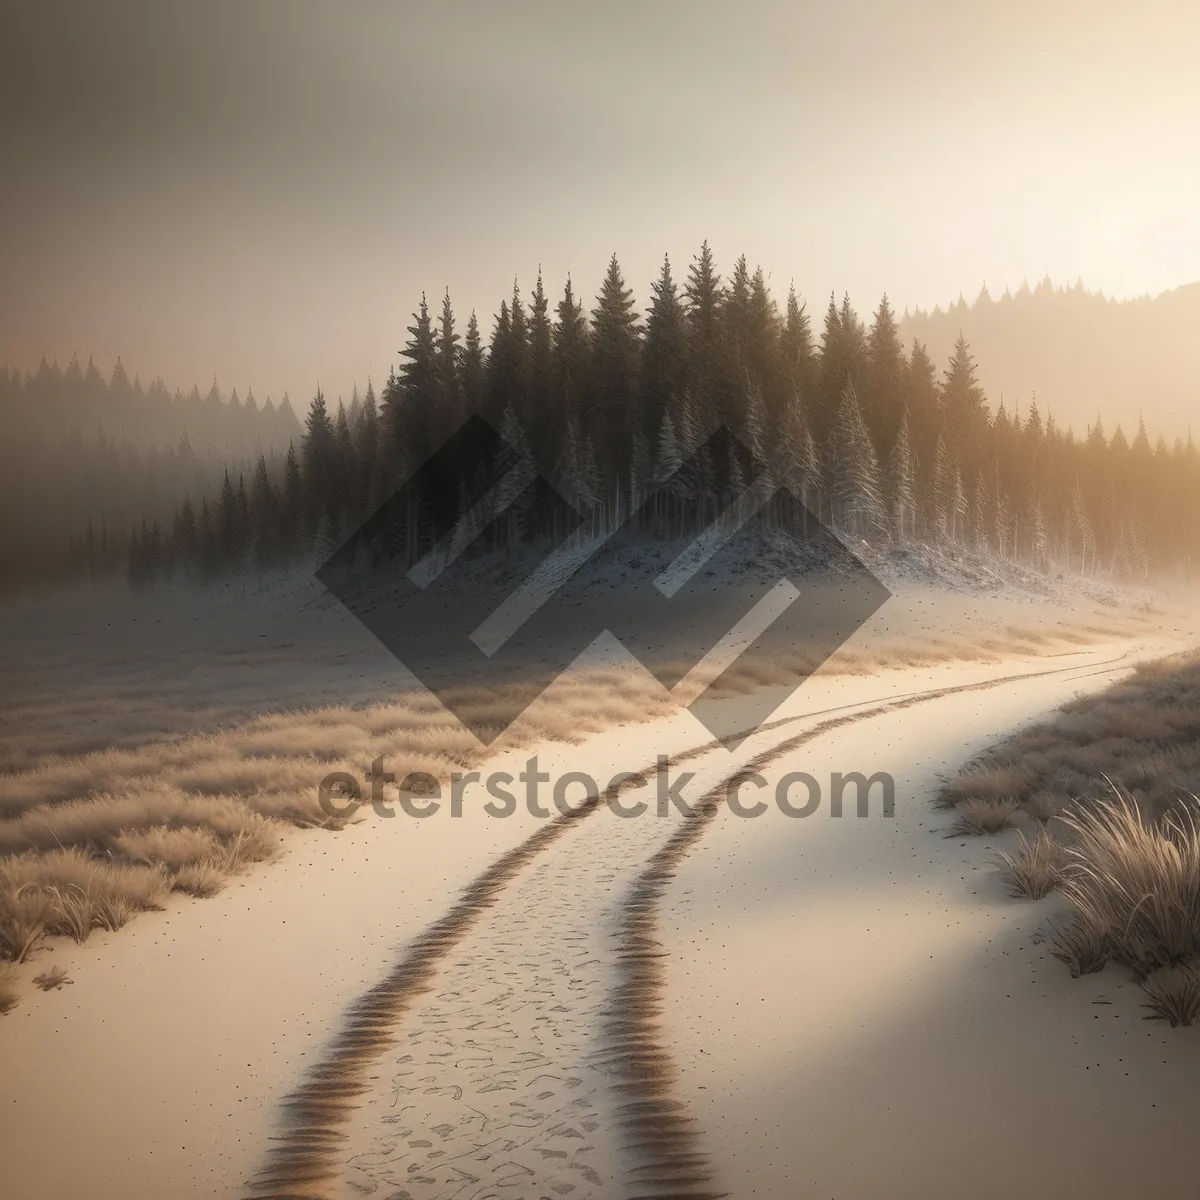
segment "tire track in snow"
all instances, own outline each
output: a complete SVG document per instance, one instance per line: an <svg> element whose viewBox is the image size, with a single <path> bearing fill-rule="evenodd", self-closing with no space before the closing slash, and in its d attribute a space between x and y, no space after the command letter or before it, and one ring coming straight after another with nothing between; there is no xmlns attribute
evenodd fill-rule
<svg viewBox="0 0 1200 1200"><path fill-rule="evenodd" d="M925 701L1083 669L1080 664L904 695L863 709L867 701L841 707L851 710L778 743L730 774L694 806L690 816L671 822L672 832L631 886L620 917L621 952L615 958L619 980L606 1005L606 1051L594 1069L614 1072L621 1101L616 1112L622 1150L636 1161L630 1180L639 1195L701 1198L720 1194L704 1190L711 1176L694 1125L671 1098L673 1074L667 1053L658 1043L662 974L655 943L656 906L679 861L700 838L732 783L829 730ZM386 977L351 1005L324 1058L281 1104L281 1131L262 1171L250 1183L251 1194L267 1200L314 1200L340 1194L348 1139L342 1128L371 1089L370 1070L399 1039L398 1028L420 998L433 990L448 958L525 869L601 806L601 797L592 795L574 809L556 817L475 877L445 915L414 940ZM664 769L700 759L725 745L726 740L707 740L641 770L651 782ZM793 715L759 726L758 735L824 715L819 712ZM553 968L571 975L570 956L560 956ZM636 829L646 823L630 820L607 824ZM493 997L495 1007L512 1003L502 991ZM645 836L635 848L644 863L647 846ZM597 843L591 850L598 857L613 848ZM1089 666L1113 666L1129 655ZM523 1188L533 1185L517 1171ZM524 1197L533 1193L518 1190L507 1194ZM455 1060L443 1047L444 1062ZM447 1195L471 1197L470 1190ZM571 1009L556 1003L556 1014Z"/></svg>

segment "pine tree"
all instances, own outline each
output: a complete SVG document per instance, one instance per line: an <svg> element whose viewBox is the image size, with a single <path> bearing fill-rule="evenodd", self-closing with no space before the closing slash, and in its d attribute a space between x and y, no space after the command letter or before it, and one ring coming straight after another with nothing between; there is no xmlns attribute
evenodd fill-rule
<svg viewBox="0 0 1200 1200"><path fill-rule="evenodd" d="M895 317L885 293L876 311L867 339L866 398L864 405L864 418L881 455L889 455L897 435L903 412L907 365L899 337Z"/></svg>
<svg viewBox="0 0 1200 1200"><path fill-rule="evenodd" d="M846 295L839 310L832 294L825 318L818 383L811 408L812 421L819 439L830 435L837 419L847 384L857 393L860 389L865 365L865 333Z"/></svg>
<svg viewBox="0 0 1200 1200"><path fill-rule="evenodd" d="M335 531L339 536L347 530L350 519L361 519L362 514L355 512L353 505L355 482L355 457L353 440L348 413L339 397L337 413L334 423L334 458L329 510Z"/></svg>
<svg viewBox="0 0 1200 1200"><path fill-rule="evenodd" d="M256 463L250 503L252 538L252 556L255 565L260 568L273 566L279 559L281 537L279 501L269 477L265 456L260 454Z"/></svg>
<svg viewBox="0 0 1200 1200"><path fill-rule="evenodd" d="M915 534L916 514L916 465L912 449L907 410L902 410L900 425L892 446L887 480L889 497L889 505L895 537L903 543Z"/></svg>
<svg viewBox="0 0 1200 1200"><path fill-rule="evenodd" d="M932 463L940 425L939 399L934 365L924 346L915 339L908 358L903 390L904 407L909 419L913 450L918 462Z"/></svg>
<svg viewBox="0 0 1200 1200"><path fill-rule="evenodd" d="M798 392L794 392L782 412L778 444L775 450L778 483L801 495L805 485L803 474L803 454L805 434L807 429L802 400Z"/></svg>
<svg viewBox="0 0 1200 1200"><path fill-rule="evenodd" d="M305 501L299 460L293 444L289 443L285 463L284 484L281 513L281 536L285 554L289 559L294 558L299 551L301 533L305 518Z"/></svg>
<svg viewBox="0 0 1200 1200"><path fill-rule="evenodd" d="M522 300L518 281L514 279L512 298L509 310L509 363L510 377L507 401L526 424L530 424L537 418L532 406L531 379L530 331L524 304Z"/></svg>
<svg viewBox="0 0 1200 1200"><path fill-rule="evenodd" d="M1008 558L1011 542L1010 533L1013 521L1013 507L1010 499L1004 489L1001 481L999 460L994 460L992 465L993 477L991 493L994 499L992 542L996 551L1001 558Z"/></svg>
<svg viewBox="0 0 1200 1200"><path fill-rule="evenodd" d="M486 371L485 360L476 313L472 310L468 323L464 341L461 362L461 378L460 387L467 415L481 412L484 404L486 384Z"/></svg>
<svg viewBox="0 0 1200 1200"><path fill-rule="evenodd" d="M375 478L381 450L380 443L380 420L372 382L368 380L367 389L356 428L354 453L356 474L354 481L356 511L365 514L373 513L378 506L372 485Z"/></svg>
<svg viewBox="0 0 1200 1200"><path fill-rule="evenodd" d="M723 294L721 277L716 271L711 248L706 240L691 263L684 291L689 346L690 384L698 425L707 431L713 428L722 418L720 403L721 373L720 323Z"/></svg>
<svg viewBox="0 0 1200 1200"><path fill-rule="evenodd" d="M496 424L501 420L504 412L510 405L515 406L517 400L515 384L516 358L513 344L511 321L507 300L502 300L494 323L489 352L487 356L487 380L485 414Z"/></svg>
<svg viewBox="0 0 1200 1200"><path fill-rule="evenodd" d="M460 338L455 329L455 321L448 288L444 295L438 336L434 352L434 405L431 423L431 443L439 446L460 427L466 416L466 407L460 371Z"/></svg>
<svg viewBox="0 0 1200 1200"><path fill-rule="evenodd" d="M399 373L400 395L402 399L398 444L408 448L417 463L423 462L435 448L434 441L438 432L436 422L438 391L437 351L426 297L423 293L420 305L414 316L414 323L408 327L409 339L400 353L404 360Z"/></svg>
<svg viewBox="0 0 1200 1200"><path fill-rule="evenodd" d="M723 301L721 319L728 352L730 356L730 367L739 379L744 376L748 358L748 348L750 329L751 279L746 258L744 254L736 260Z"/></svg>
<svg viewBox="0 0 1200 1200"><path fill-rule="evenodd" d="M780 360L780 344L781 324L777 306L769 291L762 267L758 265L751 279L747 318L745 355L747 368L764 402L764 431L775 432L778 428L786 393L781 385Z"/></svg>
<svg viewBox="0 0 1200 1200"><path fill-rule="evenodd" d="M830 477L830 494L835 525L863 537L876 536L883 531L884 519L884 500L877 460L869 432L864 423L853 386L847 383L842 399L834 432Z"/></svg>
<svg viewBox="0 0 1200 1200"><path fill-rule="evenodd" d="M318 389L306 421L306 429L303 445L303 471L304 517L302 537L311 537L324 517L327 526L333 490L336 484L336 444L333 424L329 418L323 394Z"/></svg>
<svg viewBox="0 0 1200 1200"><path fill-rule="evenodd" d="M562 299L556 307L556 319L552 332L552 352L553 380L556 397L553 445L559 443L565 434L566 414L572 414L578 426L585 398L589 357L589 335L581 304L575 298L571 279L568 275Z"/></svg>
<svg viewBox="0 0 1200 1200"><path fill-rule="evenodd" d="M955 449L967 461L974 461L988 423L987 408L983 392L977 381L975 362L964 337L960 333L953 354L945 371L941 389L942 410L949 438Z"/></svg>
<svg viewBox="0 0 1200 1200"><path fill-rule="evenodd" d="M814 365L814 352L809 318L804 305L800 303L793 285L790 289L787 302L785 324L781 334L779 350L781 382L789 397L807 394L812 385Z"/></svg>
<svg viewBox="0 0 1200 1200"><path fill-rule="evenodd" d="M638 422L637 403L640 350L639 323L631 290L626 288L615 253L611 260L593 312L592 363L591 381L592 409L596 440L606 487L611 489L630 458L633 429Z"/></svg>
<svg viewBox="0 0 1200 1200"><path fill-rule="evenodd" d="M1091 526L1088 518L1085 498L1078 476L1073 483L1071 498L1070 520L1071 532L1078 536L1079 572L1087 575L1093 551L1093 540Z"/></svg>
<svg viewBox="0 0 1200 1200"><path fill-rule="evenodd" d="M663 266L658 279L651 286L651 300L647 317L641 376L641 410L646 429L658 432L661 426L663 413L670 412L676 420L687 383L687 334L684 311L671 271L669 257L664 256Z"/></svg>
<svg viewBox="0 0 1200 1200"><path fill-rule="evenodd" d="M554 403L553 390L552 325L549 315L549 303L544 290L540 265L531 305L529 327L529 374L531 433L539 462L548 462L552 459L554 448L551 440Z"/></svg>

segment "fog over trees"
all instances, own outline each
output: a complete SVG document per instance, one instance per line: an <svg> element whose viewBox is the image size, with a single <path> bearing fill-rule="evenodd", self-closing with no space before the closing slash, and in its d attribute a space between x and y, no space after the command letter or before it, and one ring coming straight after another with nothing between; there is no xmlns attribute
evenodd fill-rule
<svg viewBox="0 0 1200 1200"><path fill-rule="evenodd" d="M1087 290L1080 281L1066 288L1045 278L1037 284L990 290L985 286L971 303L961 297L946 310L905 314L899 323L906 344L918 338L938 362L949 356L959 335L965 336L980 361L979 376L990 397L1026 407L1035 394L1044 418L1051 412L1060 425L1072 424L1080 433L1100 417L1111 433L1120 421L1132 433L1141 414L1151 429L1162 429L1171 442L1194 426L1200 431L1200 282L1149 297L1117 301Z"/></svg>
<svg viewBox="0 0 1200 1200"><path fill-rule="evenodd" d="M289 444L300 435L300 427L286 395L280 403L222 393L215 380L204 396L194 385L189 393L169 393L160 379L146 387L118 360L107 380L90 359L85 368L75 357L64 370L43 360L33 376L0 368L0 492L4 515L0 575L10 586L25 582L101 577L123 568L131 532L142 522L168 522L186 496L202 496L220 484L226 466L250 469L259 453L281 464Z"/></svg>
<svg viewBox="0 0 1200 1200"><path fill-rule="evenodd" d="M551 296L539 271L530 290L516 281L485 329L476 313L456 314L450 295L420 298L389 379L333 402L318 390L295 437L286 433L287 414L237 401L142 392L118 371L106 386L91 372L46 368L23 382L0 376L9 412L52 394L74 415L76 430L53 453L105 459L129 495L110 510L95 502L89 527L71 529L69 568L80 575L124 569L138 585L177 574L203 580L234 571L273 568L326 555L348 536L473 413L481 413L598 529L615 523L686 463L693 513L714 515L737 495L757 458L818 517L847 538L879 546L923 543L1031 566L1136 580L1162 569L1186 570L1200 555L1200 457L1190 436L1168 441L1142 424L1109 427L1099 416L1075 430L1032 398L986 396L970 339L959 332L948 353L934 357L918 337L907 342L886 295L864 320L846 296L831 296L823 312L811 314L794 289L777 299L763 270L740 258L723 278L706 242L682 274L665 258L642 309L613 255L597 296L586 307L568 279ZM164 449L125 440L119 414L142 414L128 427L167 429L186 412L186 435ZM705 439L724 423L752 455L711 461ZM208 451L227 448L219 468L197 468L194 429L204 429ZM85 439L85 387L102 415L91 443ZM94 514L106 515L102 552Z"/></svg>

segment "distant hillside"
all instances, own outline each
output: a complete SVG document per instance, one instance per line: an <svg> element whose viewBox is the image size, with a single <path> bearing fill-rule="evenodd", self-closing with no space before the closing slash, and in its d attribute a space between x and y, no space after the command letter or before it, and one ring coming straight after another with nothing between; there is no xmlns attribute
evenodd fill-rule
<svg viewBox="0 0 1200 1200"><path fill-rule="evenodd" d="M946 363L960 331L965 335L978 362L980 379L994 407L1003 396L1010 410L1018 403L1023 413L1035 394L1044 416L1048 408L1061 426L1071 425L1080 434L1100 415L1109 434L1120 422L1128 434L1135 431L1140 413L1151 430L1161 429L1170 438L1186 436L1190 425L1200 432L1200 282L1152 297L1116 302L1082 288L1056 289L1047 278L1032 290L1025 284L1016 294L994 298L984 289L972 305L961 299L947 311L907 313L899 324L903 338L924 342L935 363Z"/></svg>

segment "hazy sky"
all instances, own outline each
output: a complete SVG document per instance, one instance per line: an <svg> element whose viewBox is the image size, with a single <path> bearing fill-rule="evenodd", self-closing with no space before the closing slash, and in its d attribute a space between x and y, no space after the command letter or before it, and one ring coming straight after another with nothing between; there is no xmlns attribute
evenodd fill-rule
<svg viewBox="0 0 1200 1200"><path fill-rule="evenodd" d="M423 288L434 302L448 285L463 318L476 306L485 328L516 273L527 290L540 264L555 300L568 270L589 302L613 250L642 304L665 250L681 276L703 237L710 239L724 272L739 252L764 265L782 297L790 278L818 314L834 288L868 311L886 289L896 306L930 306L1046 274L1125 296L1200 280L1200 6L1190 3L1037 0L797 4L742 0L341 4L106 0L103 4L7 1L0 16L0 162L0 360L32 370L40 357L93 356L106 372L118 354L146 380L160 373L171 386L210 383L305 401L318 381L333 395L389 369Z"/></svg>

